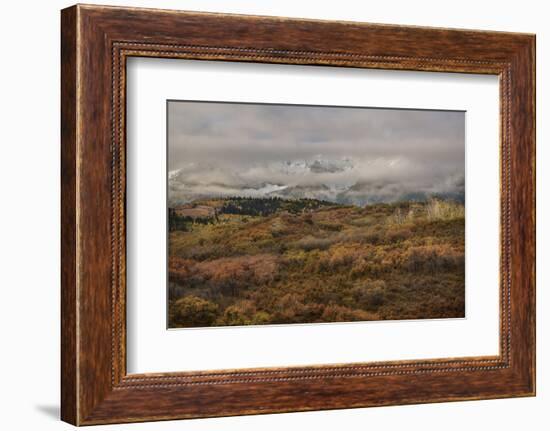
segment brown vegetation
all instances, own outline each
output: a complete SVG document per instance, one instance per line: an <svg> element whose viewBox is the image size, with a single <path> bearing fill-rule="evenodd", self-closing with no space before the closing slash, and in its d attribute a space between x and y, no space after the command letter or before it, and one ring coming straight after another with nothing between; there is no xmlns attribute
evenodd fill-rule
<svg viewBox="0 0 550 431"><path fill-rule="evenodd" d="M378 204L365 207L334 205L314 205L310 200L300 213L299 201L292 202L292 212L277 202L260 203L239 201L231 202L231 214L220 211L215 222L204 224L191 223L183 229L170 232L169 249L169 326L174 327L329 322L394 319L445 318L464 316L464 206L453 202L435 200L425 203ZM228 203L213 200L199 205L217 205L218 210ZM254 207L264 215L256 215Z"/></svg>

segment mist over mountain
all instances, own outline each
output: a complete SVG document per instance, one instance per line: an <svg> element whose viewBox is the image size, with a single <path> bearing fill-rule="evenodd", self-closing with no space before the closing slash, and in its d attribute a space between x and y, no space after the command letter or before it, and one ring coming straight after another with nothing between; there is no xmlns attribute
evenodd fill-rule
<svg viewBox="0 0 550 431"><path fill-rule="evenodd" d="M380 159L368 161L355 161L348 157L328 161L317 156L311 160L284 161L279 163L255 164L238 172L218 166L205 164L190 163L182 168L170 172L168 181L170 206L177 206L197 199L238 196L245 197L279 197L287 199L297 199L308 198L328 201L341 204L351 204L361 206L368 204L383 202L390 203L405 200L423 201L433 196L452 199L464 203L464 177L459 171L453 175L436 177L417 175L410 179L401 177L399 167L405 161Z"/></svg>
<svg viewBox="0 0 550 431"><path fill-rule="evenodd" d="M309 198L362 206L371 203L407 200L423 200L435 196L464 201L464 166L465 124L464 112L367 108L355 108L203 102L168 102L168 195L170 207L201 198L238 196L245 197L279 197L289 199Z"/></svg>

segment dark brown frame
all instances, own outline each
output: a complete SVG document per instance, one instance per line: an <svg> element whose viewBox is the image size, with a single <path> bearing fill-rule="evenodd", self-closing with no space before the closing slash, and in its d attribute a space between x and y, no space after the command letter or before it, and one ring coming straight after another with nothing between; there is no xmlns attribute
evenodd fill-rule
<svg viewBox="0 0 550 431"><path fill-rule="evenodd" d="M77 5L62 11L62 96L62 168L62 344L61 419L76 425L328 409L525 396L535 395L535 35L397 26L110 7ZM282 368L127 375L125 362L125 66L127 57L136 56L351 67L492 74L500 76L501 136L501 341L499 356Z"/></svg>

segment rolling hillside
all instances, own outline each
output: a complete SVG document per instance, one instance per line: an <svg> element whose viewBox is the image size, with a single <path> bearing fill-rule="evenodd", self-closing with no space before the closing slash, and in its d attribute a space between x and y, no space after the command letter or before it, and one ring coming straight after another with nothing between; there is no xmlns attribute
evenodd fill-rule
<svg viewBox="0 0 550 431"><path fill-rule="evenodd" d="M252 198L200 199L170 210L169 257L169 327L193 327L262 324L275 324L464 317L464 205L450 201L438 200L369 205L365 207L338 204L314 199Z"/></svg>

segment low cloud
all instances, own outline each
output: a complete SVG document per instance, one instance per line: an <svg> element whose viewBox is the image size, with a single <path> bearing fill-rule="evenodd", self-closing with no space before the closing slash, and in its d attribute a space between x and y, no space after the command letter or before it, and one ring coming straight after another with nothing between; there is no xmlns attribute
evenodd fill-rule
<svg viewBox="0 0 550 431"><path fill-rule="evenodd" d="M254 190L271 190L266 185L333 190L335 195L346 189L348 196L361 195L360 203L371 200L391 201L407 194L464 193L464 112L358 108L340 108L285 105L240 104L196 102L169 102L168 141L171 201L187 200L198 195L255 194Z"/></svg>

